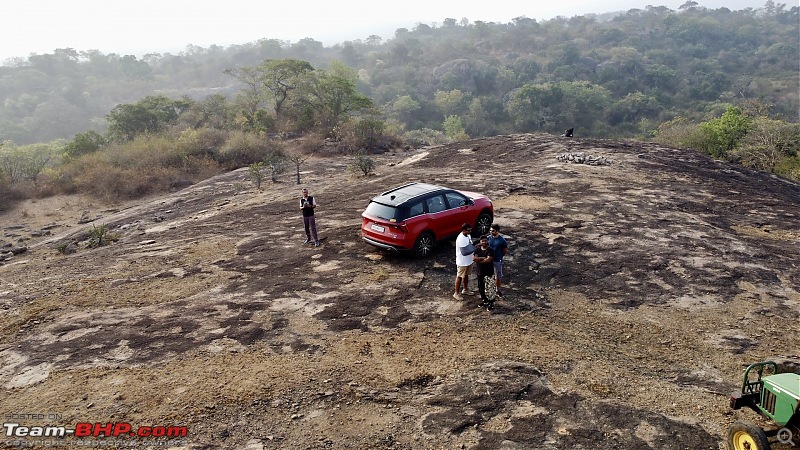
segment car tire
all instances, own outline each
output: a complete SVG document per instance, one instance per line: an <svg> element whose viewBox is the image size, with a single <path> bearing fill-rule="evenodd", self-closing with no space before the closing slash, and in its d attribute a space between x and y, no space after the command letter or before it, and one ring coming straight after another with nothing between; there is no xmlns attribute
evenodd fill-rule
<svg viewBox="0 0 800 450"><path fill-rule="evenodd" d="M473 228L472 233L473 237L478 237L483 236L488 234L493 220L491 215L484 212L479 215Z"/></svg>
<svg viewBox="0 0 800 450"><path fill-rule="evenodd" d="M424 232L417 238L414 245L413 252L414 256L418 258L426 258L432 253L436 243L435 239L432 233L428 232Z"/></svg>

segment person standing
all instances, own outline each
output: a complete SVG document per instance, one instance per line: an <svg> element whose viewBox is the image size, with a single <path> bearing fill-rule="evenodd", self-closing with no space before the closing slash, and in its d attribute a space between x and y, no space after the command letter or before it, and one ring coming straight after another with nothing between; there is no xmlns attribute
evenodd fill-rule
<svg viewBox="0 0 800 450"><path fill-rule="evenodd" d="M473 261L473 256L471 251L465 255L466 250L462 250L472 245L472 241L470 236L471 228L470 224L464 223L461 228L463 230L459 234L456 240L456 258L457 274L455 282L455 291L452 297L458 300L463 300L462 295L472 295L468 288L469 276L471 272ZM462 287L462 279L463 281L463 290Z"/></svg>
<svg viewBox="0 0 800 450"><path fill-rule="evenodd" d="M300 200L300 208L302 212L305 233L307 238L303 244L310 244L313 236L314 247L319 247L320 243L318 238L315 220L315 214L314 212L317 205L316 201L313 196L309 196L308 190L304 188L302 191L302 196Z"/></svg>
<svg viewBox="0 0 800 450"><path fill-rule="evenodd" d="M473 261L477 264L478 287L479 293L482 300L481 306L486 308L488 311L492 311L494 307L494 299L488 299L486 292L486 277L491 277L494 272L493 258L492 251L488 244L488 238L482 235L473 255Z"/></svg>
<svg viewBox="0 0 800 450"><path fill-rule="evenodd" d="M503 257L509 253L507 241L500 233L500 226L497 224L492 224L490 228L490 235L488 239L488 245L492 251L494 272L496 279L496 285L497 289L496 296L502 298L503 296L500 289L503 275Z"/></svg>

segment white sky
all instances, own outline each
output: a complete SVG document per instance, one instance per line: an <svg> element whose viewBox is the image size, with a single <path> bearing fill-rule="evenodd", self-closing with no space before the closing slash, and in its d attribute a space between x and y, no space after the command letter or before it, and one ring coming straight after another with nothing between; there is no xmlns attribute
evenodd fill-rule
<svg viewBox="0 0 800 450"><path fill-rule="evenodd" d="M224 47L256 41L263 38L273 38L295 42L308 36L328 46L348 40L365 39L374 33L386 40L392 38L396 29L402 27L412 29L417 23L440 24L446 18L505 23L520 15L542 21L558 16L572 17L578 15L643 8L648 5L663 6L675 10L687 0L609 0L602 2L595 0L566 0L550 1L544 5L539 2L520 0L471 1L467 0L283 0L279 2L267 0L3 0L0 27L0 63L10 57L28 57L30 53L51 53L57 48L72 48L78 51L95 49L107 54L180 53L189 44L205 47L215 44ZM766 0L695 0L702 6L709 8L727 7L732 10L763 7ZM779 0L775 3L793 3Z"/></svg>

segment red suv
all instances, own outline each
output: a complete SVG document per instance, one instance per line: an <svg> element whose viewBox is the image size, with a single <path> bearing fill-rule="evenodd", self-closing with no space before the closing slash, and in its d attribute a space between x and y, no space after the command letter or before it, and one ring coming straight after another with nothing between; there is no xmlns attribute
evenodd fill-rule
<svg viewBox="0 0 800 450"><path fill-rule="evenodd" d="M437 242L455 236L460 232L463 222L473 226L472 234L478 236L488 233L493 217L494 210L491 200L485 195L422 183L410 183L385 192L373 198L362 215L361 235L365 242L379 248L395 252L411 252L418 257L426 257L431 253Z"/></svg>

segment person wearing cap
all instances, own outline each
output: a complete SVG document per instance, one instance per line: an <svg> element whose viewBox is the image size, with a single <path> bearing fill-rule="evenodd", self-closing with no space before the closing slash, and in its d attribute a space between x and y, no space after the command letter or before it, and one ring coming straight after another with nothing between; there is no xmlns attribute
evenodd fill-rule
<svg viewBox="0 0 800 450"><path fill-rule="evenodd" d="M501 287L501 280L503 276L503 257L509 252L507 242L500 233L500 228L498 224L492 224L490 228L490 235L488 239L488 244L492 251L493 261L497 290L496 295L501 298L503 297L500 289Z"/></svg>
<svg viewBox="0 0 800 450"><path fill-rule="evenodd" d="M472 240L470 236L471 228L470 224L464 223L461 228L463 230L459 234L456 240L456 247L455 251L456 257L457 274L455 282L455 291L452 297L458 300L463 300L463 295L472 295L468 288L469 276L471 272L473 261L473 257L472 253L466 253L461 249L472 245ZM463 281L463 289L462 286L462 279Z"/></svg>
<svg viewBox="0 0 800 450"><path fill-rule="evenodd" d="M305 233L307 238L303 244L310 244L313 238L314 246L318 248L320 244L317 233L314 211L317 206L317 204L313 196L309 196L308 189L303 188L302 191L302 196L300 199L300 208L302 212Z"/></svg>

